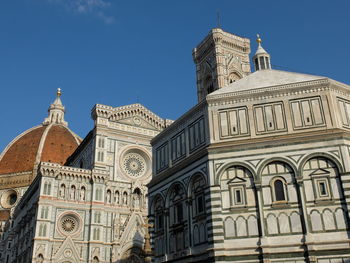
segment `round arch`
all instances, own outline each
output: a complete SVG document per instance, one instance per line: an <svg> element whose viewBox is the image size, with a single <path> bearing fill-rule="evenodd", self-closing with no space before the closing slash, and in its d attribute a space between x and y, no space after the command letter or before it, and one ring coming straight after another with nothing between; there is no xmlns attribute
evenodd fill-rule
<svg viewBox="0 0 350 263"><path fill-rule="evenodd" d="M203 179L205 187L206 186L208 185L208 182L207 182L205 174L201 172L198 171L194 173L190 178L189 183L187 189L187 197L190 197L191 195L191 191L193 184L194 180L199 177L201 177Z"/></svg>
<svg viewBox="0 0 350 263"><path fill-rule="evenodd" d="M267 159L260 164L258 170L257 174L259 182L260 181L261 181L263 169L269 164L274 162L278 162L287 164L292 170L295 178L296 178L298 170L296 164L295 164L290 160L283 157L275 157Z"/></svg>
<svg viewBox="0 0 350 263"><path fill-rule="evenodd" d="M227 163L220 167L217 172L215 178L215 184L219 184L220 182L220 180L223 174L228 168L236 166L240 166L246 169L250 172L253 177L254 182L257 181L258 178L257 175L254 170L252 166L246 163L240 162L229 162L231 163Z"/></svg>
<svg viewBox="0 0 350 263"><path fill-rule="evenodd" d="M165 204L165 208L168 208L169 207L170 199L170 195L173 190L176 186L180 186L184 193L186 194L186 188L183 184L182 182L177 181L175 182L169 187L167 192L166 195Z"/></svg>
<svg viewBox="0 0 350 263"><path fill-rule="evenodd" d="M155 203L159 200L157 199L161 199L164 206L165 208L165 201L163 195L161 193L157 193L152 200L150 204L150 205L151 214L154 214L155 208Z"/></svg>
<svg viewBox="0 0 350 263"><path fill-rule="evenodd" d="M302 159L299 165L298 170L298 176L301 177L302 177L304 167L307 162L313 158L322 157L329 160L335 164L337 168L339 173L343 173L344 172L344 168L340 161L334 156L328 153L320 152L318 153L313 153L309 154Z"/></svg>

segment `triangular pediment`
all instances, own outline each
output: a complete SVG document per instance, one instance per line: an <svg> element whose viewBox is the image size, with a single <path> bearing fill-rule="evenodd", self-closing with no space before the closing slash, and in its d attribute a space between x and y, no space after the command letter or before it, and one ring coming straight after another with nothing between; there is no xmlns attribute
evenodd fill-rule
<svg viewBox="0 0 350 263"><path fill-rule="evenodd" d="M172 122L169 120L163 119L142 105L137 103L138 104L133 104L125 106L113 108L109 116L109 120L115 122L128 125L161 131Z"/></svg>
<svg viewBox="0 0 350 263"><path fill-rule="evenodd" d="M79 254L72 239L68 236L64 241L60 247L57 252L54 256L55 262L66 262L64 261L73 262L80 262Z"/></svg>
<svg viewBox="0 0 350 263"><path fill-rule="evenodd" d="M235 176L237 177L235 177L232 179L228 181L228 184L244 183L246 182L246 180L242 178Z"/></svg>
<svg viewBox="0 0 350 263"><path fill-rule="evenodd" d="M115 122L132 126L134 126L149 129L153 130L157 130L158 131L157 127L156 127L147 120L144 119L143 116L139 115L135 115L135 116L123 119L121 119Z"/></svg>
<svg viewBox="0 0 350 263"><path fill-rule="evenodd" d="M319 169L313 171L313 172L308 175L312 176L323 175L330 174L330 172L324 169L321 168L317 168Z"/></svg>

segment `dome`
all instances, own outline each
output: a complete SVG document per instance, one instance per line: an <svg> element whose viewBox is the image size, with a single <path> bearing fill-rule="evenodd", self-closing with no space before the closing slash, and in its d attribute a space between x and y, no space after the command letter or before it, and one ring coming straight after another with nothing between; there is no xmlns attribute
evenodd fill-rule
<svg viewBox="0 0 350 263"><path fill-rule="evenodd" d="M42 161L45 162L49 162L58 163L62 165L66 162L67 158L75 151L81 141L80 137L75 134L68 128L68 124L64 120L64 108L61 102L60 97L61 94L59 89L55 102L49 107L49 115L41 125L32 128L24 132L18 136L8 145L0 156L0 175L26 172L33 171L35 165Z"/></svg>
<svg viewBox="0 0 350 263"><path fill-rule="evenodd" d="M6 148L0 161L0 174L16 173L28 171L32 171L35 164L41 161L58 163L63 165L68 157L72 154L79 144L80 138L69 130L67 127L56 124L50 124L52 125L38 126L26 131L19 136Z"/></svg>

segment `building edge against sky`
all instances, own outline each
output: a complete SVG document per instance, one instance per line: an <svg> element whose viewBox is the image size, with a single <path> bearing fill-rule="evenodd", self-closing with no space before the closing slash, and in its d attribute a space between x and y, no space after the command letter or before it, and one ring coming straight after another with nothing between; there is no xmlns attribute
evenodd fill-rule
<svg viewBox="0 0 350 263"><path fill-rule="evenodd" d="M140 104L115 107L98 104L92 109L93 128L83 141L67 128L59 90L56 99L49 109L49 116L40 127L35 127L20 135L6 148L0 157L0 178L4 183L0 190L0 213L2 222L1 261L9 262L148 262L151 255L149 249L153 248L152 262L298 262L341 263L350 261L349 242L350 176L348 130L350 126L350 87L328 78L271 69L270 56L262 46L260 37L258 48L253 58L255 72L251 74L250 55L250 40L216 28L192 51L196 69L198 104L174 122L161 118ZM31 151L22 150L30 144Z"/></svg>
<svg viewBox="0 0 350 263"><path fill-rule="evenodd" d="M153 227L151 234L154 251L154 262L299 262L340 263L350 262L349 231L350 185L350 146L349 141L350 115L350 86L325 77L290 72L271 69L270 56L262 46L258 35L258 48L253 57L255 72L251 73L246 61L249 51L249 41L218 29L214 29L193 51L197 74L198 103L151 141L153 152L153 177L149 185L149 218Z"/></svg>
<svg viewBox="0 0 350 263"><path fill-rule="evenodd" d="M62 91L58 90L56 99L49 109L49 115L42 124L26 131L15 138L3 152L0 159L0 215L1 231L0 262L145 262L149 261L150 248L147 217L148 211L147 189L146 184L151 180L151 151L150 140L173 121L161 118L140 104L133 104L120 107L114 107L98 104L92 109L91 115L95 125L83 141L69 130L64 119L65 110L60 99Z"/></svg>

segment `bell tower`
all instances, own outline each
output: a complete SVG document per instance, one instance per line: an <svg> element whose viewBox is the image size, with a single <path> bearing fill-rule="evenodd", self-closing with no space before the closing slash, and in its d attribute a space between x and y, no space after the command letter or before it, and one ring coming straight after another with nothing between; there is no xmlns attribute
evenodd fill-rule
<svg viewBox="0 0 350 263"><path fill-rule="evenodd" d="M251 73L249 56L250 52L250 39L240 37L224 31L219 28L215 28L210 31L208 35L193 51L193 58L196 65L197 87L198 102L202 101L208 94L229 84Z"/></svg>

